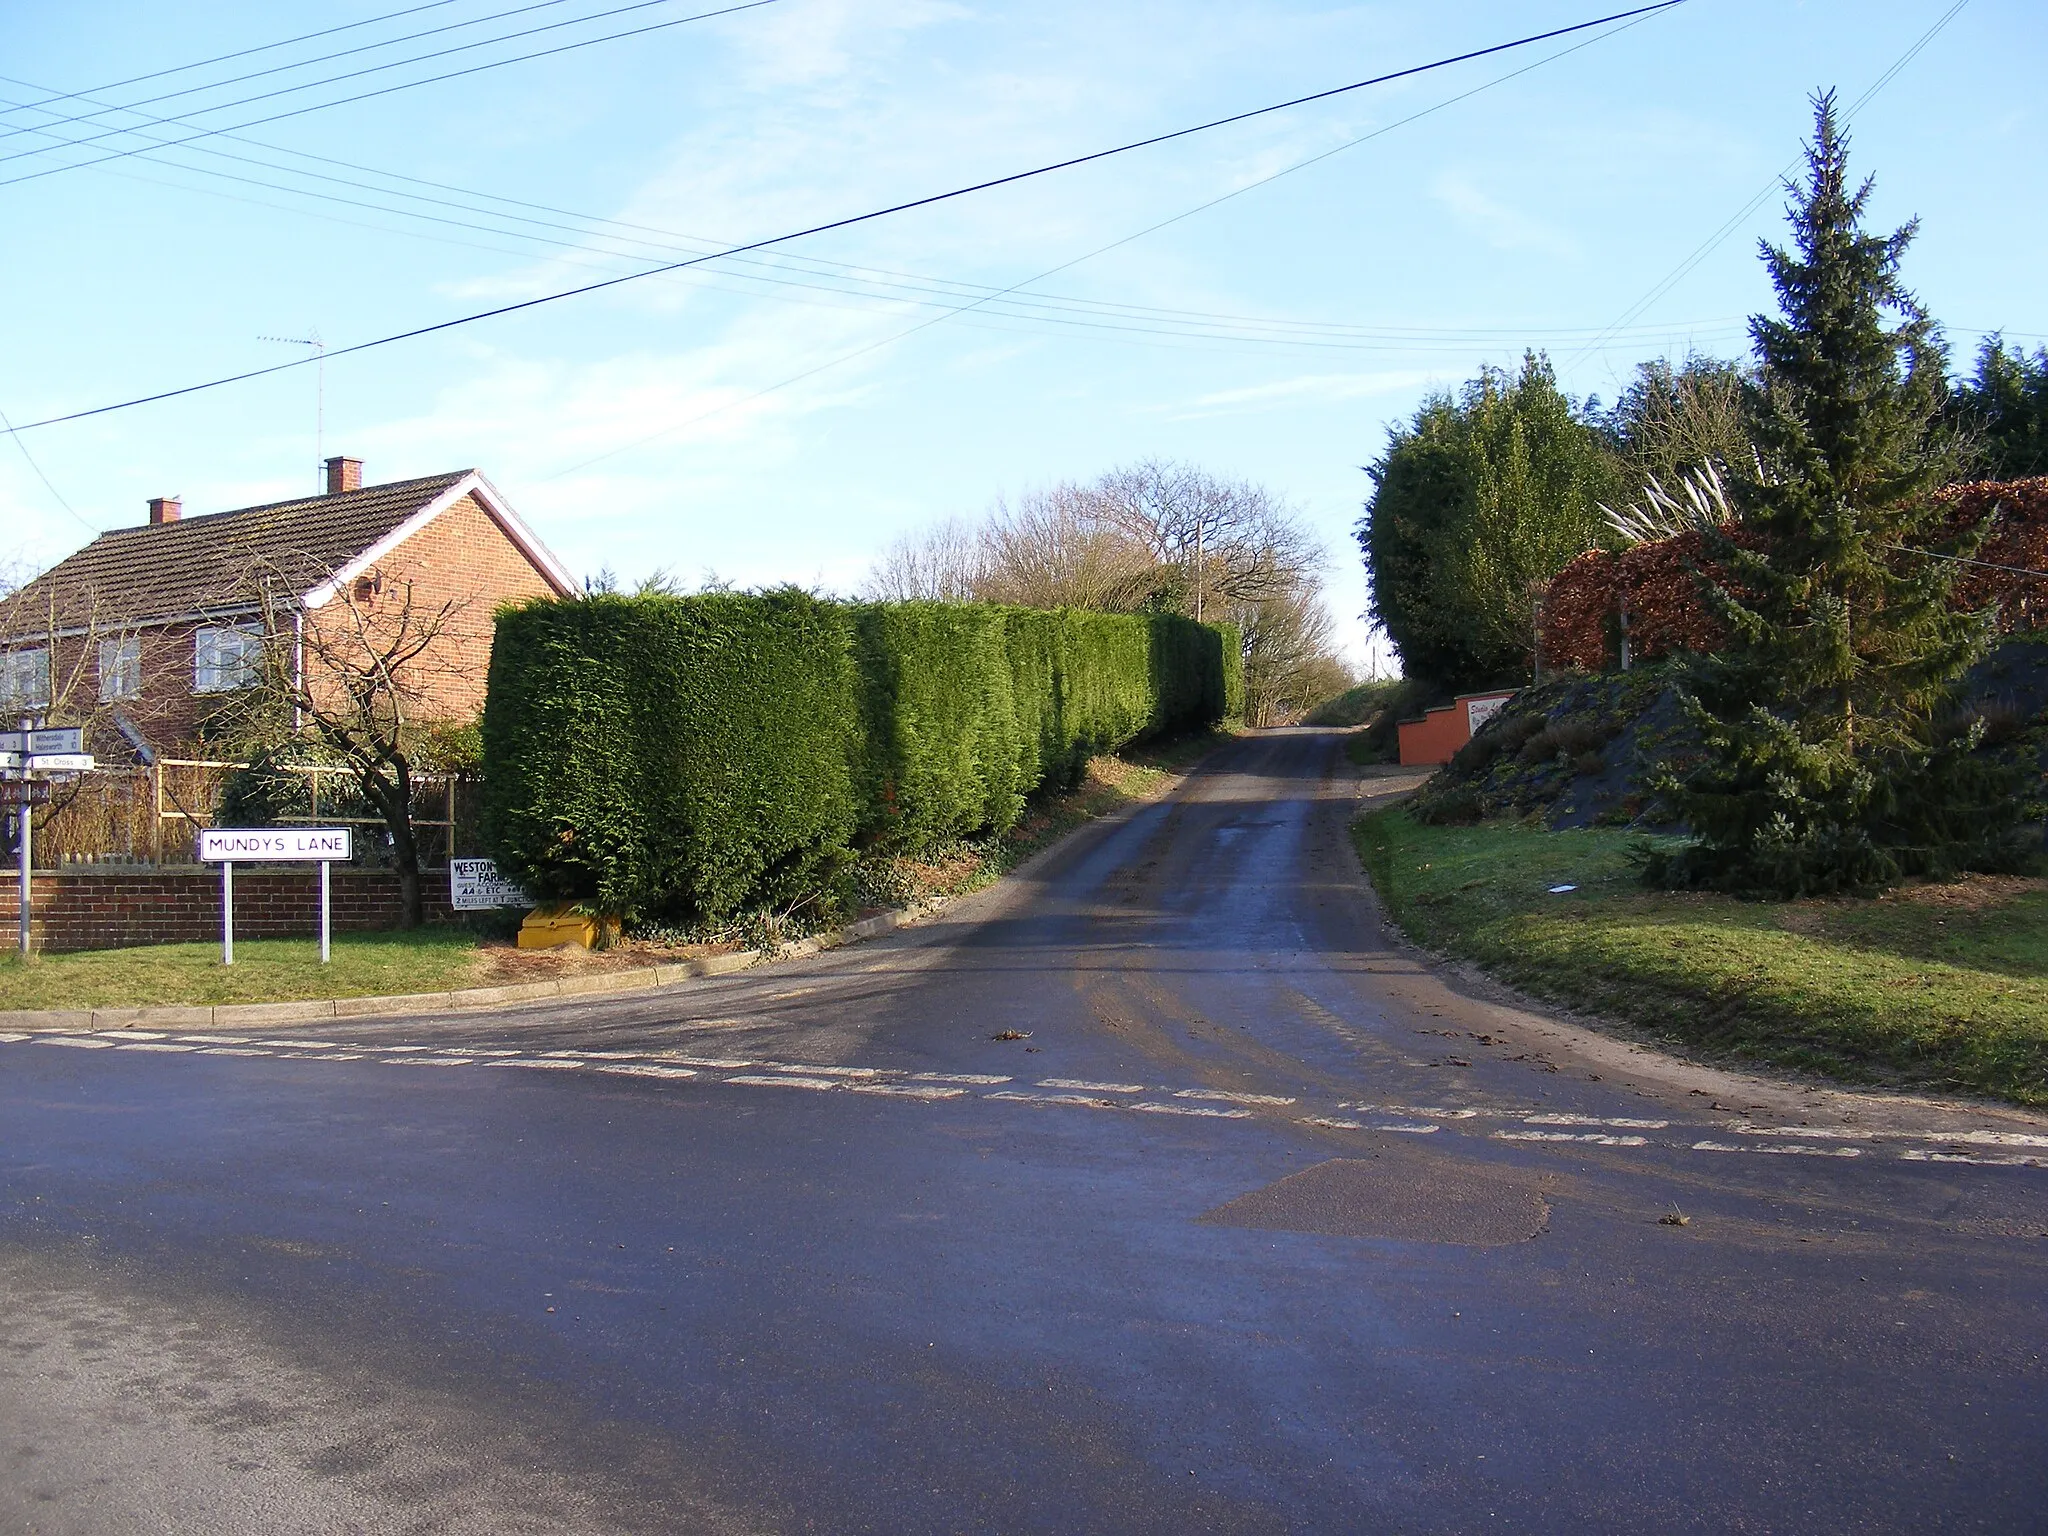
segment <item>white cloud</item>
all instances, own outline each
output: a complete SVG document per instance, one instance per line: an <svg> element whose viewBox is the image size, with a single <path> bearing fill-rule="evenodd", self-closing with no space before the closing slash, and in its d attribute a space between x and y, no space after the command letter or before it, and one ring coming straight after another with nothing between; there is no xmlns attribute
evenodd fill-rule
<svg viewBox="0 0 2048 1536"><path fill-rule="evenodd" d="M1565 259L1576 259L1581 253L1581 246L1566 231L1488 196L1459 173L1447 172L1438 177L1431 188L1433 199L1450 212L1467 230L1501 251L1535 251Z"/></svg>
<svg viewBox="0 0 2048 1536"><path fill-rule="evenodd" d="M1310 404L1322 404L1410 392L1438 381L1442 375L1430 370L1391 370L1375 372L1339 374L1313 374L1203 394L1181 405L1162 408L1168 420L1185 420Z"/></svg>

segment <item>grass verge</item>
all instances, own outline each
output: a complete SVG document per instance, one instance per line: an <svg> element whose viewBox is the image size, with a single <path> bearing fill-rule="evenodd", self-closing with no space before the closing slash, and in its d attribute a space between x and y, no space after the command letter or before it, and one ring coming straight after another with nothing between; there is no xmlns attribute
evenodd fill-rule
<svg viewBox="0 0 2048 1536"><path fill-rule="evenodd" d="M1353 827L1360 855L1391 916L1418 944L1477 964L1534 995L1624 1021L1665 1043L1818 1072L1853 1081L1988 1095L2031 1106L2048 1106L2048 881L1981 877L1955 884L1907 887L1879 900L1749 903L1715 895L1645 891L1626 856L1633 834L1604 830L1552 832L1512 825L1424 826L1396 807L1362 818Z"/></svg>

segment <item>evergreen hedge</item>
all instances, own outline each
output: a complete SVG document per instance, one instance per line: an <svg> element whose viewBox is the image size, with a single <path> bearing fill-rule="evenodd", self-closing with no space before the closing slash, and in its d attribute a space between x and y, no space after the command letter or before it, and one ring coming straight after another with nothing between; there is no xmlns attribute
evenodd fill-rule
<svg viewBox="0 0 2048 1536"><path fill-rule="evenodd" d="M754 594L536 599L499 613L483 721L485 830L503 869L543 901L574 900L599 910L713 918L814 888L858 841L919 851L950 838L1012 826L1032 789L1073 784L1090 756L1150 735L1208 727L1242 709L1237 633L1170 615L1124 615L933 603L840 605L788 591Z"/></svg>

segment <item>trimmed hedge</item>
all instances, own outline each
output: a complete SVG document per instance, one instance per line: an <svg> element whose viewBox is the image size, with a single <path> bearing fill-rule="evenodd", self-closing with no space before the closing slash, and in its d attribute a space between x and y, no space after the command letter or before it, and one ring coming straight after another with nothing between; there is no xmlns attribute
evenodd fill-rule
<svg viewBox="0 0 2048 1536"><path fill-rule="evenodd" d="M1237 633L1168 615L1124 615L933 603L837 605L785 590L761 595L597 597L526 602L499 613L483 721L486 832L505 871L543 900L573 900L603 911L722 917L747 906L793 899L829 874L856 841L914 850L1014 824L1031 790L1075 783L1089 756L1153 734L1209 727L1242 707Z"/></svg>

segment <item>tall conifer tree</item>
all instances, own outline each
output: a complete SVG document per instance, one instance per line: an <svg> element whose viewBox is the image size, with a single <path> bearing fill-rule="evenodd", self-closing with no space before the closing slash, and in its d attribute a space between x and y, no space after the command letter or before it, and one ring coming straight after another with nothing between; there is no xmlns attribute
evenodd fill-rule
<svg viewBox="0 0 2048 1536"><path fill-rule="evenodd" d="M1681 687L1706 755L1693 772L1662 787L1700 841L1649 864L1652 881L1790 896L1881 887L1908 873L1939 872L2004 860L2004 816L1992 777L1968 759L1968 741L1937 748L1932 721L1989 638L1989 615L1956 614L1948 600L1956 566L1931 554L1946 519L1931 497L1948 472L1947 436L1941 429L1943 351L1938 331L1899 276L1916 223L1883 237L1862 228L1872 183L1852 184L1832 95L1818 96L1804 182L1790 185L1791 247L1762 246L1782 314L1751 321L1759 371L1745 402L1758 461L1736 486L1742 528L1714 539L1711 553L1730 579L1708 593L1732 637L1721 653L1694 664Z"/></svg>

